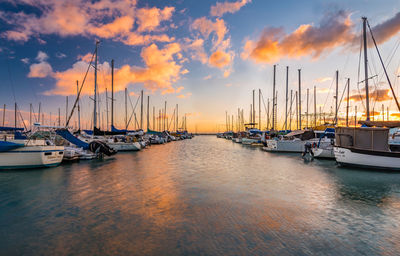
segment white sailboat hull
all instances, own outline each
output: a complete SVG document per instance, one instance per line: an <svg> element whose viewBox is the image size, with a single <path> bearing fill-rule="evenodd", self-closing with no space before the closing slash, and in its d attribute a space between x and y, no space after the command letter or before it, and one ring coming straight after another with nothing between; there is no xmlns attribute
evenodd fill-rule
<svg viewBox="0 0 400 256"><path fill-rule="evenodd" d="M377 154L376 152L370 151L370 153L365 150L362 152L358 152L349 148L339 147L334 146L334 154L337 162L341 165L355 166L359 167L379 169L390 170L400 170L400 153L387 152L387 154L383 153Z"/></svg>
<svg viewBox="0 0 400 256"><path fill-rule="evenodd" d="M60 164L63 158L64 148L63 146L27 146L4 152L0 152L0 169L7 169L28 168L32 168L49 167L56 166Z"/></svg>
<svg viewBox="0 0 400 256"><path fill-rule="evenodd" d="M111 142L113 143L108 143L109 146L115 150L120 151L137 151L141 150L141 146L139 142L128 143L120 142Z"/></svg>
<svg viewBox="0 0 400 256"><path fill-rule="evenodd" d="M304 152L304 147L307 142L313 143L317 143L319 141L313 140L305 140L303 141L298 139L296 140L277 140L271 139L266 141L266 147L263 147L263 151L276 152L301 153ZM321 142L320 145L322 147L327 146L329 142Z"/></svg>
<svg viewBox="0 0 400 256"><path fill-rule="evenodd" d="M313 148L314 157L317 158L335 159L335 155L334 153L333 146L329 146L331 147L323 148Z"/></svg>
<svg viewBox="0 0 400 256"><path fill-rule="evenodd" d="M247 145L258 144L259 142L259 140L257 139L246 138L242 138L242 144Z"/></svg>

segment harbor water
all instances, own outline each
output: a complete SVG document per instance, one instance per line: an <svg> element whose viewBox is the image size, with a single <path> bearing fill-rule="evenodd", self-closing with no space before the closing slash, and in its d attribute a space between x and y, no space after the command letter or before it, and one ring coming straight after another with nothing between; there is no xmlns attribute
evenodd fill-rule
<svg viewBox="0 0 400 256"><path fill-rule="evenodd" d="M120 153L108 159L66 164L53 168L30 170L0 171L0 255L399 255L400 249L400 173L377 172L337 167L334 161L320 160L306 162L297 154L278 154L263 152L258 148L246 146L212 136L198 136L193 139L153 146L140 152Z"/></svg>

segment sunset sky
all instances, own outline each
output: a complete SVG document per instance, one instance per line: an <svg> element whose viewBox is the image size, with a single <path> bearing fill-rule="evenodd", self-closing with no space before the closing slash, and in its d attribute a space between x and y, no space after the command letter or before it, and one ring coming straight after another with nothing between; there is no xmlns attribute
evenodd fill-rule
<svg viewBox="0 0 400 256"><path fill-rule="evenodd" d="M100 40L98 80L104 129L106 108L105 89L111 90L110 73L111 59L115 59L115 123L118 128L124 127L124 89L128 90L134 106L142 88L150 98L150 109L155 106L157 113L167 100L168 116L172 115L175 104L179 104L180 117L186 112L189 130L203 132L223 131L225 124L225 111L236 116L237 108L243 108L247 120L252 99L251 91L261 89L266 103L272 96L272 83L273 65L277 64L278 123L281 128L284 118L285 70L289 65L289 89L297 90L297 69L302 69L302 111L306 112L306 91L310 89L310 113L313 112L313 87L317 86L317 107L329 114L333 101L335 71L339 69L339 92L341 96L347 77L351 82L351 114L358 107L360 119L364 109L359 94L364 94L363 85L356 82L364 80L362 67L358 79L361 23L361 16L367 16L396 92L400 93L398 77L399 63L400 0L312 1L270 1L260 0L218 1L168 1L100 0L96 1L70 0L6 0L0 2L0 72L1 82L0 105L7 104L6 124L14 124L12 111L15 100L24 116L28 118L29 104L33 104L36 112L40 101L46 116L46 125L50 120L51 111L53 125L60 107L64 121L66 96L69 96L69 109L76 95L76 80L82 81L95 46L96 39ZM369 75L377 76L370 80L371 90L371 110L380 111L382 104L390 108L393 119L399 115L376 52L369 41ZM92 67L83 88L82 109L83 127L89 127L92 119L93 103L89 96L93 97L94 72ZM262 105L262 122L265 127L266 114ZM345 102L340 107L341 116L345 113ZM133 110L128 102L128 115Z"/></svg>

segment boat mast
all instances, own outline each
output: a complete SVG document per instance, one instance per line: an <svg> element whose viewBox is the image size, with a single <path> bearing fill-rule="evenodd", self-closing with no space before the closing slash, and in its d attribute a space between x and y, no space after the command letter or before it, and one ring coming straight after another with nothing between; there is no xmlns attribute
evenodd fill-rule
<svg viewBox="0 0 400 256"><path fill-rule="evenodd" d="M111 62L111 127L115 126L114 125L114 93L114 59L112 59Z"/></svg>
<svg viewBox="0 0 400 256"><path fill-rule="evenodd" d="M252 125L254 129L255 117L255 91L253 88L253 97L252 112L252 123L253 123Z"/></svg>
<svg viewBox="0 0 400 256"><path fill-rule="evenodd" d="M261 130L261 89L259 89L259 130Z"/></svg>
<svg viewBox="0 0 400 256"><path fill-rule="evenodd" d="M176 130L180 129L179 128L179 125L178 120L179 120L178 117L179 119L178 110L178 104L176 104Z"/></svg>
<svg viewBox="0 0 400 256"><path fill-rule="evenodd" d="M61 117L60 112L61 112L59 107L58 109L58 126L61 127Z"/></svg>
<svg viewBox="0 0 400 256"><path fill-rule="evenodd" d="M93 129L94 131L97 125L97 71L98 53L98 45L100 42L101 41L96 41L95 54L94 77L94 105L93 122ZM94 136L94 133L93 134Z"/></svg>
<svg viewBox="0 0 400 256"><path fill-rule="evenodd" d="M366 97L366 120L369 121L370 121L369 98L369 94L368 79L368 67L367 50L367 46L366 27L367 18L362 16L363 23L363 37L364 55L364 63L365 79Z"/></svg>
<svg viewBox="0 0 400 256"><path fill-rule="evenodd" d="M140 121L140 129L144 130L143 129L143 90L141 90L141 106Z"/></svg>
<svg viewBox="0 0 400 256"><path fill-rule="evenodd" d="M167 110L167 101L165 101L164 109L164 113L163 118L164 116L164 123L163 130L164 132L167 128L166 120Z"/></svg>
<svg viewBox="0 0 400 256"><path fill-rule="evenodd" d="M149 114L149 99L150 99L148 94L147 101L147 130L149 130L149 124L150 120L149 117L150 119Z"/></svg>
<svg viewBox="0 0 400 256"><path fill-rule="evenodd" d="M30 103L30 109L29 118L30 126L30 130L32 130L32 103Z"/></svg>
<svg viewBox="0 0 400 256"><path fill-rule="evenodd" d="M292 112L293 96L293 90L291 90L290 97L290 103L289 118L289 128L291 131L292 127Z"/></svg>
<svg viewBox="0 0 400 256"><path fill-rule="evenodd" d="M67 124L68 114L68 96L66 96L66 113L65 120L65 124Z"/></svg>
<svg viewBox="0 0 400 256"><path fill-rule="evenodd" d="M296 128L298 131L299 127L299 121L298 106L299 108L298 99L298 93L297 90L295 95L296 101Z"/></svg>
<svg viewBox="0 0 400 256"><path fill-rule="evenodd" d="M334 124L337 125L338 123L338 118L337 120L338 116L338 78L339 72L340 71L336 70L336 85L335 102L335 115Z"/></svg>
<svg viewBox="0 0 400 256"><path fill-rule="evenodd" d="M109 120L109 116L108 111L109 113L108 106L108 91L106 86L105 90L106 96L106 130L108 130L109 126L108 128Z"/></svg>
<svg viewBox="0 0 400 256"><path fill-rule="evenodd" d="M270 101L268 97L267 104L267 130L269 130L270 118L270 112L269 114L270 110L269 112L270 108Z"/></svg>
<svg viewBox="0 0 400 256"><path fill-rule="evenodd" d="M15 101L15 105L14 118L14 127L17 128L17 104Z"/></svg>
<svg viewBox="0 0 400 256"><path fill-rule="evenodd" d="M301 69L298 69L298 88L299 86L298 95L298 129L302 130L301 119Z"/></svg>
<svg viewBox="0 0 400 256"><path fill-rule="evenodd" d="M314 127L318 126L317 125L317 118L316 103L316 86L314 86Z"/></svg>
<svg viewBox="0 0 400 256"><path fill-rule="evenodd" d="M272 126L271 130L275 130L276 129L275 124L275 109L276 101L275 97L276 81L276 65L274 65L273 68L273 92L272 109Z"/></svg>
<svg viewBox="0 0 400 256"><path fill-rule="evenodd" d="M350 88L349 90L350 84L350 78L348 78L347 81L347 100L346 115L346 125L348 128L349 124L349 117L348 119L349 115L348 117L349 113L349 96Z"/></svg>
<svg viewBox="0 0 400 256"><path fill-rule="evenodd" d="M124 94L125 98L125 127L126 131L128 129L127 118L127 88L125 88L125 96Z"/></svg>
<svg viewBox="0 0 400 256"><path fill-rule="evenodd" d="M289 68L287 65L286 70L286 97L285 112L285 132L287 129L287 117L288 111L287 113L288 109L288 76Z"/></svg>
<svg viewBox="0 0 400 256"><path fill-rule="evenodd" d="M307 88L307 99L306 114L306 128L310 127L309 126L309 122L308 124L309 118L309 88Z"/></svg>
<svg viewBox="0 0 400 256"><path fill-rule="evenodd" d="M80 108L79 93L79 84L78 80L76 81L77 87L77 93L78 107L77 105L78 111L78 129L80 132L81 128L80 115Z"/></svg>
<svg viewBox="0 0 400 256"><path fill-rule="evenodd" d="M391 90L393 97L400 112L400 105L396 96L390 80L388 75L380 53L378 48L374 37L370 26L368 21L366 20L368 27L370 31L373 42L376 49L382 66L384 70L384 72Z"/></svg>
<svg viewBox="0 0 400 256"><path fill-rule="evenodd" d="M4 104L3 107L3 116L2 125L4 128L5 124L5 116L6 108L6 104Z"/></svg>
<svg viewBox="0 0 400 256"><path fill-rule="evenodd" d="M153 105L153 125L152 129L155 130L156 130L155 123L155 108Z"/></svg>

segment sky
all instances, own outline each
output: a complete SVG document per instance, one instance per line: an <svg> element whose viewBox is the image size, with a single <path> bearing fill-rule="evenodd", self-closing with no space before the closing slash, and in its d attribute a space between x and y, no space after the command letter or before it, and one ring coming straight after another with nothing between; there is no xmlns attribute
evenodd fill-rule
<svg viewBox="0 0 400 256"><path fill-rule="evenodd" d="M258 90L262 91L261 110L261 129L266 127L268 100L272 101L273 68L276 64L277 117L278 129L285 123L285 99L286 67L289 67L289 92L298 90L298 70L301 69L301 93L302 115L307 111L307 89L309 89L309 114L314 113L314 85L316 89L316 110L332 117L334 107L335 71L339 71L339 97L343 99L338 114L343 119L346 109L346 95L341 96L350 77L350 116L354 119L356 106L358 119L365 118L365 95L363 66L359 68L360 50L361 17L367 17L395 92L399 93L398 74L400 61L398 52L400 23L399 0L367 0L339 1L320 0L298 1L290 0L276 1L254 0L202 1L186 0L168 1L114 0L2 0L0 4L0 107L6 104L5 126L14 124L13 103L17 102L20 114L28 127L30 103L37 114L40 102L45 124L58 124L58 112L60 108L61 124L65 123L65 115L69 113L76 98L76 80L81 87L88 66L90 70L82 87L81 108L81 121L83 128L92 128L93 117L94 68L89 66L95 47L96 40L100 41L98 50L99 126L105 130L111 123L110 110L110 98L111 82L111 60L114 59L114 123L117 128L125 128L125 87L128 93L127 110L130 130L136 128L133 110L140 117L138 97L143 89L145 110L148 95L150 99L150 128L155 128L153 124L153 107L157 118L166 101L169 123L174 114L175 106L179 105L179 127L185 114L189 131L206 132L221 132L226 128L226 112L237 121L238 109L243 109L245 121L249 121L252 90L256 90L256 120L258 120ZM369 34L368 43L371 107L376 113L375 119L382 119L382 104L392 120L400 117L400 112L395 103L377 54ZM73 114L71 125L76 126L77 115ZM65 107L68 95L68 112ZM304 114L303 125L307 121ZM22 126L21 117L18 123Z"/></svg>

